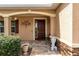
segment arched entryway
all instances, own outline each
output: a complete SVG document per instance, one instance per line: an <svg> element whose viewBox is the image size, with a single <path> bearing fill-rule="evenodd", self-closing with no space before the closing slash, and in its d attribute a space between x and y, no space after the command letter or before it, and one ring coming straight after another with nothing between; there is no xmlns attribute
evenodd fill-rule
<svg viewBox="0 0 79 59"><path fill-rule="evenodd" d="M36 37L37 37L38 34L39 36L38 36L39 38L41 37L40 33L45 34L44 37L47 37L49 33L49 28L48 27L50 26L48 25L49 23L47 24L48 21L50 21L50 20L48 20L48 16L45 16L45 15L40 15L40 14L20 14L20 15L14 15L14 16L10 16L10 18L12 21L15 21L18 20L18 23L19 23L18 27L17 28L19 29L18 33L11 33L15 35L20 35L20 37L22 37L24 40L35 40ZM42 25L44 25L45 26L45 28L41 28L40 26L38 29L40 30L39 34L36 32L38 30L36 29L36 25L37 24L36 21L39 21L40 22L39 25L41 26L41 23L42 23ZM41 30L45 30L42 33ZM41 22L44 20L44 23ZM47 25L48 25L48 26ZM40 36L40 37L39 36ZM43 36L42 37L43 37Z"/></svg>
<svg viewBox="0 0 79 59"><path fill-rule="evenodd" d="M8 14L5 16L10 16L23 14L38 14L48 16L52 17L56 17L56 14L49 13L45 12L33 11L24 11L20 12L16 12Z"/></svg>
<svg viewBox="0 0 79 59"><path fill-rule="evenodd" d="M56 15L51 13L46 13L46 12L39 12L39 11L22 11L22 12L14 12L14 13L10 13L10 14L4 14L2 15L4 18L5 25L8 25L8 26L5 26L5 28L7 28L7 30L5 30L6 35L20 35L21 37L26 40L35 40L35 35L37 35L35 34L35 19L38 19L38 20L45 20L45 37L48 37L49 34L51 34L52 32L54 32L52 28L53 28L53 24L49 20L52 20L53 21L52 18L54 18ZM31 22L31 26L30 23L28 23L26 24L26 22ZM28 26L24 26L28 24ZM31 17L32 19L30 20ZM48 22L49 24L47 24ZM13 30L12 28L14 28ZM15 25L12 25L15 24ZM12 23L14 23L12 24ZM15 27L17 27L15 28ZM6 20L7 19L7 20ZM13 21L12 20L13 20ZM16 22L15 22L16 21ZM51 23L51 24L50 24ZM16 25L16 26L15 25ZM27 37L27 38L26 38Z"/></svg>

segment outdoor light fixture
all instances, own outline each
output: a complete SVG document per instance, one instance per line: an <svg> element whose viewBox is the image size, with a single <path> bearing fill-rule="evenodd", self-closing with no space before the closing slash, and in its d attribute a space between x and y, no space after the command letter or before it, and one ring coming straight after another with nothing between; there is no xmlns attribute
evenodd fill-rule
<svg viewBox="0 0 79 59"><path fill-rule="evenodd" d="M19 18L15 17L14 16L14 20L17 20Z"/></svg>

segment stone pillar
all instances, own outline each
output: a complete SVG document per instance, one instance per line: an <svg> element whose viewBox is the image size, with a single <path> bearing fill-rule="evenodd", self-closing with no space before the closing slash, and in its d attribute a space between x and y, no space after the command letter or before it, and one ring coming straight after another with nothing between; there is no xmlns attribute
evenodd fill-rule
<svg viewBox="0 0 79 59"><path fill-rule="evenodd" d="M56 25L55 20L56 20L55 17L50 17L50 33L51 35L55 34L56 28L56 26L55 23Z"/></svg>
<svg viewBox="0 0 79 59"><path fill-rule="evenodd" d="M6 34L3 34L7 36L10 35L11 29L11 22L9 18L10 17L4 17L4 33Z"/></svg>

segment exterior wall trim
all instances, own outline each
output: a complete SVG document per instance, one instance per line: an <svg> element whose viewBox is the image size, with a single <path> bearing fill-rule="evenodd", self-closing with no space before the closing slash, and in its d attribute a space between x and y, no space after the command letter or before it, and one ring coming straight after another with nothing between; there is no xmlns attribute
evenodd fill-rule
<svg viewBox="0 0 79 59"><path fill-rule="evenodd" d="M74 48L79 48L79 44L77 43L73 43L72 46Z"/></svg>
<svg viewBox="0 0 79 59"><path fill-rule="evenodd" d="M45 12L35 11L22 11L18 12L14 12L9 14L4 14L0 13L0 16L4 17L15 16L13 15L25 14L37 14L46 15L47 16L56 17L56 14L49 13Z"/></svg>

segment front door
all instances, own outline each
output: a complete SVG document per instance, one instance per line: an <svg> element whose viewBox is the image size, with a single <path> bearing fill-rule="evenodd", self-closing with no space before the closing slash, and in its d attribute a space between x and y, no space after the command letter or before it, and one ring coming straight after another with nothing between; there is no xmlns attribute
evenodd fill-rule
<svg viewBox="0 0 79 59"><path fill-rule="evenodd" d="M35 22L35 40L44 40L45 38L45 20L40 20L36 19Z"/></svg>

